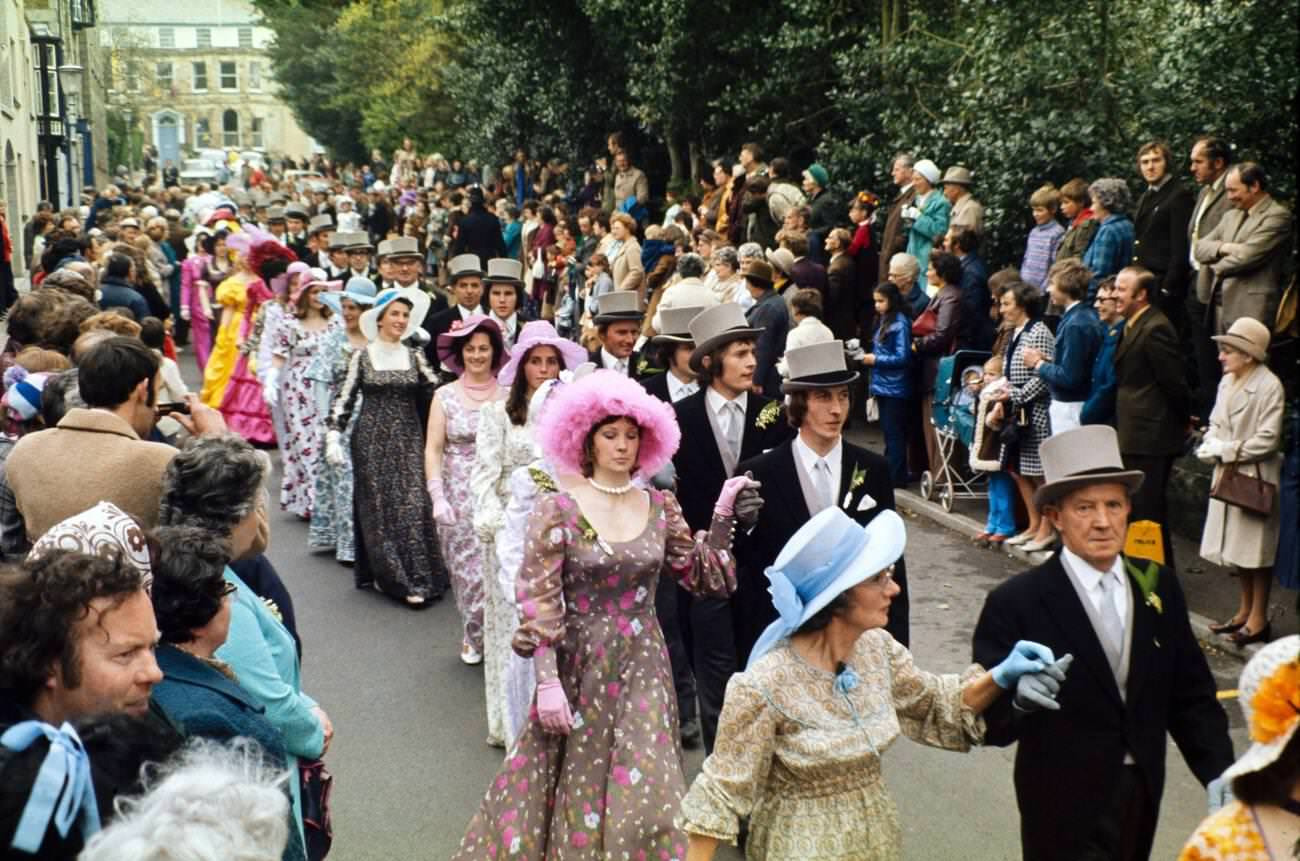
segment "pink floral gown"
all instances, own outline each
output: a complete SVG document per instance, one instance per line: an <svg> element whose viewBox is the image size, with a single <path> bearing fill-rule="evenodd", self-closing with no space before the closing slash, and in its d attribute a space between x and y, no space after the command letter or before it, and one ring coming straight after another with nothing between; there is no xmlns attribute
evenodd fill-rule
<svg viewBox="0 0 1300 861"><path fill-rule="evenodd" d="M440 387L435 394L446 418L446 431L442 467L442 476L447 500L456 514L453 524L438 524L438 535L444 561L451 576L451 583L464 628L464 640L482 654L485 596L485 555L473 523L474 495L469 484L475 460L480 405L462 396L455 384Z"/></svg>
<svg viewBox="0 0 1300 861"><path fill-rule="evenodd" d="M647 527L631 542L609 542L599 537L583 517L574 499L562 491L541 497L531 516L517 590L523 620L512 643L517 654L533 657L539 682L559 677L574 714L574 728L568 737L547 733L537 721L535 702L527 725L507 755L455 858L464 861L492 858L537 861L544 859L685 859L686 838L672 823L685 789L674 690L665 644L655 616L655 585L663 572L694 593L725 597L735 590L734 561L730 552L732 519L715 518L709 531L692 536L673 494L651 490Z"/></svg>
<svg viewBox="0 0 1300 861"><path fill-rule="evenodd" d="M284 416L284 436L279 441L282 452L281 508L299 517L308 518L313 512L317 464L323 439L325 415L321 412L308 370L327 333L332 329L329 325L317 330L308 330L298 318L286 314L271 336L273 340L271 355L285 360L280 383L279 406Z"/></svg>

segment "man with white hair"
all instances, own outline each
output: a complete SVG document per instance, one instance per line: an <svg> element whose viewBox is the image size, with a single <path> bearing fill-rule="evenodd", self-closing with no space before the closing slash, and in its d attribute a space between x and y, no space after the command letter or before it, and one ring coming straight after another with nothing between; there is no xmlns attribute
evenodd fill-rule
<svg viewBox="0 0 1300 861"><path fill-rule="evenodd" d="M913 168L912 180L916 195L911 204L903 208L902 217L908 224L907 252L917 259L920 279L924 279L933 245L947 232L952 206L936 186L941 176L938 167L930 159L921 159ZM926 291L927 286L922 280L919 287Z"/></svg>
<svg viewBox="0 0 1300 861"><path fill-rule="evenodd" d="M877 283L888 281L890 261L895 254L906 251L908 237L903 220L902 211L911 205L916 193L912 182L914 158L911 153L901 152L895 156L891 172L893 180L900 190L890 208L886 220L879 256L880 266Z"/></svg>

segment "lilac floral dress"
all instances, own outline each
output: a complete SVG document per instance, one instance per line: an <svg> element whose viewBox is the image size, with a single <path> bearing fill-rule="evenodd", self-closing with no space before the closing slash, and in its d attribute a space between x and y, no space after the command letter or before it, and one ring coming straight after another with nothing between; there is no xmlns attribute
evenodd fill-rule
<svg viewBox="0 0 1300 861"><path fill-rule="evenodd" d="M438 523L438 535L444 561L451 576L451 583L464 627L464 640L479 652L483 652L484 596L484 552L473 523L474 495L469 484L476 457L475 442L479 424L479 405L462 396L455 383L438 388L435 395L446 417L446 434L443 452L442 473L446 499L455 513L455 521L450 525Z"/></svg>
<svg viewBox="0 0 1300 861"><path fill-rule="evenodd" d="M639 536L627 542L609 542L597 535L567 492L544 494L530 517L524 561L516 586L523 621L514 636L514 651L533 658L539 683L558 677L573 710L575 726L568 737L547 733L536 720L535 703L524 731L510 750L481 807L469 825L456 860L486 859L685 859L686 838L672 823L684 792L677 709L666 647L655 616L654 591L661 572L694 593L725 597L735 590L734 562L730 552L732 519L715 518L709 531L692 536L673 494L651 490L647 525Z"/></svg>
<svg viewBox="0 0 1300 861"><path fill-rule="evenodd" d="M282 454L281 508L299 517L310 518L314 507L317 460L321 449L322 431L325 415L321 410L308 371L328 332L334 327L329 325L314 331L306 328L298 318L286 314L275 330L272 355L285 361L280 383L279 409L283 417L283 433L280 439Z"/></svg>

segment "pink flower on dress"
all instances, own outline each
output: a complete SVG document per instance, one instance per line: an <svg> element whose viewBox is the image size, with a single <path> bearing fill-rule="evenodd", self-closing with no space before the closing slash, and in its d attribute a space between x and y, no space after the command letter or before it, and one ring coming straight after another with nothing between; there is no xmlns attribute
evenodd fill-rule
<svg viewBox="0 0 1300 861"><path fill-rule="evenodd" d="M575 600L576 607L580 613L587 613L590 607L590 598L584 594L578 596Z"/></svg>
<svg viewBox="0 0 1300 861"><path fill-rule="evenodd" d="M505 825L515 820L518 816L518 811L514 809L511 809L502 814L499 818L499 824ZM505 842L509 842L508 837Z"/></svg>
<svg viewBox="0 0 1300 861"><path fill-rule="evenodd" d="M502 844L508 845L511 843L514 836L514 829L507 825L502 832Z"/></svg>
<svg viewBox="0 0 1300 861"><path fill-rule="evenodd" d="M517 771L525 765L526 765L528 760L527 756L519 755L510 760L510 766L512 771Z"/></svg>
<svg viewBox="0 0 1300 861"><path fill-rule="evenodd" d="M583 832L575 832L570 836L570 841L573 846L577 848L585 848L589 841L588 835Z"/></svg>
<svg viewBox="0 0 1300 861"><path fill-rule="evenodd" d="M650 705L648 701L643 697L639 699L638 707L641 712L648 712Z"/></svg>
<svg viewBox="0 0 1300 861"><path fill-rule="evenodd" d="M537 607L534 601L530 600L524 600L521 605L521 609L525 618L532 619L537 618Z"/></svg>
<svg viewBox="0 0 1300 861"><path fill-rule="evenodd" d="M529 782L530 781L526 778L519 780L518 786L518 790L521 795L526 795L528 790Z"/></svg>
<svg viewBox="0 0 1300 861"><path fill-rule="evenodd" d="M615 782L622 786L627 786L631 783L628 770L622 766L615 766L612 770L611 774Z"/></svg>
<svg viewBox="0 0 1300 861"><path fill-rule="evenodd" d="M612 588L618 586L621 580L620 575L614 574L607 577L607 585Z"/></svg>
<svg viewBox="0 0 1300 861"><path fill-rule="evenodd" d="M610 697L617 698L621 690L621 685L616 682L612 682L607 685L607 693Z"/></svg>
<svg viewBox="0 0 1300 861"><path fill-rule="evenodd" d="M636 602L636 594L632 591L626 591L620 598L619 604L620 609L627 610L634 606Z"/></svg>
<svg viewBox="0 0 1300 861"><path fill-rule="evenodd" d="M499 791L505 789L508 783L508 779L507 775L503 774L497 778L496 787Z"/></svg>

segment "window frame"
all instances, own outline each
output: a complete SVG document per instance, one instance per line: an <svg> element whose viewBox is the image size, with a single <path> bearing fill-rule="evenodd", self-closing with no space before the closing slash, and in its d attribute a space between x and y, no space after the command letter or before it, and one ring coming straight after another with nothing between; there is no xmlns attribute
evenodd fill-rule
<svg viewBox="0 0 1300 861"><path fill-rule="evenodd" d="M196 47L200 49L210 49L212 46L212 29L209 27L198 27L195 31Z"/></svg>
<svg viewBox="0 0 1300 861"><path fill-rule="evenodd" d="M240 88L239 85L239 65L237 61L218 60L218 87L221 92L238 92ZM226 80L227 76L225 67L229 65L232 69L230 76L234 83L227 87Z"/></svg>
<svg viewBox="0 0 1300 861"><path fill-rule="evenodd" d="M207 62L200 60L191 61L191 81L192 85L191 90L196 93L204 93L209 92L209 82L207 72ZM198 85L201 78L202 86Z"/></svg>

